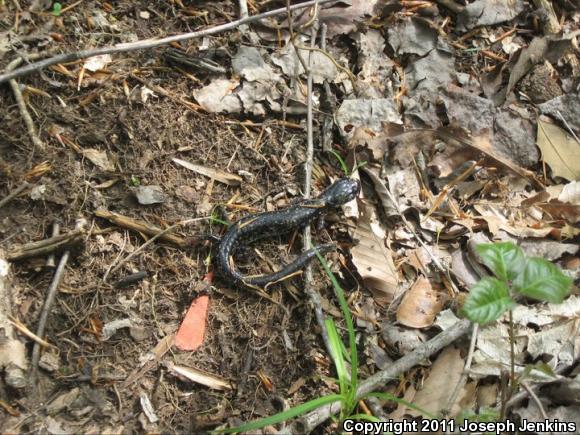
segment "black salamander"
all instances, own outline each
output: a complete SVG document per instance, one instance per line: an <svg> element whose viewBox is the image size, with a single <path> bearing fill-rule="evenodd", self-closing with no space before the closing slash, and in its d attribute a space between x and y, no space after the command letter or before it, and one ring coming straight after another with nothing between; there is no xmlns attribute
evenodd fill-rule
<svg viewBox="0 0 580 435"><path fill-rule="evenodd" d="M218 248L216 260L220 275L236 284L259 289L284 280L299 273L316 255L316 250L321 254L329 252L335 248L334 243L325 244L305 251L298 258L275 273L259 275L243 276L236 268L231 266L230 258L240 242L248 242L289 232L297 227L301 227L314 220L329 210L336 208L354 199L360 191L360 185L357 179L343 178L338 180L330 186L317 198L307 199L281 210L245 216L230 226L221 240Z"/></svg>

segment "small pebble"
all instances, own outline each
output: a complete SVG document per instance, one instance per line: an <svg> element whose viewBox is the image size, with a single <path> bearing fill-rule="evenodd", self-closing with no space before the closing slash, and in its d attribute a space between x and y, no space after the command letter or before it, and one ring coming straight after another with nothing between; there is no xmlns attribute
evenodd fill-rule
<svg viewBox="0 0 580 435"><path fill-rule="evenodd" d="M161 187L156 185L151 185L147 186L140 186L135 189L135 194L138 202L142 205L148 205L162 203L165 201L165 195Z"/></svg>

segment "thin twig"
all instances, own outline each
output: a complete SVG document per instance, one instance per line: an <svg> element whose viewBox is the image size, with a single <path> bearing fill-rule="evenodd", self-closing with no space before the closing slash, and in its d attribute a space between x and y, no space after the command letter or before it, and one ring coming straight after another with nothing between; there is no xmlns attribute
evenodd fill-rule
<svg viewBox="0 0 580 435"><path fill-rule="evenodd" d="M47 321L53 304L56 297L58 287L63 276L66 265L70 256L70 250L66 250L63 254L60 260L52 281L47 293L44 305L40 317L36 333L36 336L42 338L44 334ZM36 377L40 355L40 345L36 342L33 347L32 358L32 375L33 379ZM87 221L82 218L77 220L76 226L76 230L80 230L86 225ZM35 385L34 381L31 385Z"/></svg>
<svg viewBox="0 0 580 435"><path fill-rule="evenodd" d="M45 347L49 347L53 349L58 351L58 348L45 340L39 337L28 329L29 328L17 319L11 316L8 316L8 319L11 325L17 329L23 334L31 339L37 343L41 346Z"/></svg>
<svg viewBox="0 0 580 435"><path fill-rule="evenodd" d="M523 389L512 397L512 398L507 401L507 403L501 405L501 408L504 408L506 413L510 409L518 405L524 400L528 397L529 393L527 390ZM554 372L558 375L565 371L568 368L564 365L555 368ZM532 385L528 385L530 389L534 391L539 389L543 384L540 383ZM500 407L497 407L496 410L500 411Z"/></svg>
<svg viewBox="0 0 580 435"><path fill-rule="evenodd" d="M249 17L247 2L247 0L239 0L240 18L243 19Z"/></svg>
<svg viewBox="0 0 580 435"><path fill-rule="evenodd" d="M99 55L119 53L153 48L173 43L215 34L236 28L243 24L247 24L278 15L287 13L287 8L285 7L270 11L216 26L203 30L176 35L158 39L152 39L144 40L128 43L122 43L111 46L93 49L89 49L57 55L25 66L11 71L7 71L0 75L0 83L43 69L49 66L61 63L74 61ZM290 6L291 11L310 7L317 3L322 4L335 0L312 0L298 4Z"/></svg>
<svg viewBox="0 0 580 435"><path fill-rule="evenodd" d="M25 181L18 187L1 200L0 201L0 208L1 208L27 188L31 186L30 185L29 183Z"/></svg>
<svg viewBox="0 0 580 435"><path fill-rule="evenodd" d="M510 384L509 393L507 399L508 400L515 394L517 387L517 382L515 372L515 332L513 316L513 311L509 309L509 320L508 329L510 345Z"/></svg>
<svg viewBox="0 0 580 435"><path fill-rule="evenodd" d="M307 81L307 142L306 157L304 165L305 178L303 195L306 200L311 197L311 185L313 161L313 104L312 91L313 87L312 62L312 56L309 56L308 63L306 70L308 72ZM326 348L329 353L331 349L327 332L325 326L324 314L322 308L322 302L319 294L316 289L312 286L313 276L312 267L309 263L304 270L304 275L305 291L309 298L314 310L316 319ZM306 225L303 231L303 244L305 250L311 248L312 242L310 225ZM311 29L311 46L316 45L317 21ZM289 28L292 28L292 24L291 15L289 15ZM289 2L286 6L289 7Z"/></svg>
<svg viewBox="0 0 580 435"><path fill-rule="evenodd" d="M286 0L286 7L288 19L288 25L290 36L290 41L293 46L298 59L302 66L305 72L309 72L309 68L307 64L302 55L298 49L295 42L296 35L294 31L293 24L293 20L292 11L290 3L290 0ZM296 76L298 76L298 72L296 71Z"/></svg>
<svg viewBox="0 0 580 435"><path fill-rule="evenodd" d="M580 140L568 123L559 110L556 110L557 113L559 117L569 132L580 145Z"/></svg>
<svg viewBox="0 0 580 435"><path fill-rule="evenodd" d="M526 390L532 399L536 404L542 416L545 420L549 419L542 404L540 400L533 390L526 382L522 381L523 382L520 382L521 386Z"/></svg>
<svg viewBox="0 0 580 435"><path fill-rule="evenodd" d="M400 374L404 373L461 337L468 333L471 328L471 322L467 320L462 320L457 322L452 326L439 334L410 353L397 360L386 369L376 373L358 385L356 397L357 401L373 391L383 388L387 383L398 378ZM280 434L286 434L311 433L315 427L322 423L341 410L341 403L337 402L330 405L326 405L308 413L285 428L277 433Z"/></svg>
<svg viewBox="0 0 580 435"><path fill-rule="evenodd" d="M29 135L35 147L39 150L45 150L45 144L40 139L37 133L32 119L27 108L18 82L14 79L10 79L9 83L11 87L20 112L26 126ZM23 61L22 57L18 57L7 65L6 70L8 72L14 70Z"/></svg>

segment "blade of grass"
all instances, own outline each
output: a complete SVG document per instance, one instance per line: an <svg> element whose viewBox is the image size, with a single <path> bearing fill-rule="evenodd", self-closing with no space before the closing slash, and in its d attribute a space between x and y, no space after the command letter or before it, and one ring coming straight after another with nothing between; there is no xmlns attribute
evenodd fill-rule
<svg viewBox="0 0 580 435"><path fill-rule="evenodd" d="M269 417L257 420L232 428L215 430L211 433L234 433L245 432L255 430L269 425L273 425L290 419L328 404L343 400L343 396L336 394L325 396L310 401Z"/></svg>
<svg viewBox="0 0 580 435"><path fill-rule="evenodd" d="M349 171L347 166L344 160L340 155L340 154L333 150L329 150L329 151L338 161L345 176L347 176L349 175Z"/></svg>
<svg viewBox="0 0 580 435"><path fill-rule="evenodd" d="M332 284L345 320L348 333L351 358L351 376L350 389L345 408L345 413L350 414L356 405L356 400L355 399L358 381L358 357L356 343L356 339L353 321L345 296L344 291L338 282L327 263L320 253L316 252L318 258Z"/></svg>
<svg viewBox="0 0 580 435"><path fill-rule="evenodd" d="M337 373L341 395L346 396L349 386L349 381L341 348L342 341L339 336L335 325L333 319L325 319L325 326L328 334L331 356L335 365Z"/></svg>

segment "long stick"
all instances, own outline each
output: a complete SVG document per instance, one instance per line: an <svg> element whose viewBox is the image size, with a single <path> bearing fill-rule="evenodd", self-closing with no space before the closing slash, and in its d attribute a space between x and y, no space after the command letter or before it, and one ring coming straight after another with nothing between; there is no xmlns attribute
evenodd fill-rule
<svg viewBox="0 0 580 435"><path fill-rule="evenodd" d="M62 279L66 265L70 256L70 250L66 250L63 254L60 260L52 281L48 289L44 305L42 310L37 328L36 335L41 338L43 338L47 321L57 294L57 290ZM32 373L33 379L36 378L37 371L40 358L40 346L37 341L34 345L32 355ZM85 219L81 218L76 221L76 230L81 230L87 223Z"/></svg>
<svg viewBox="0 0 580 435"><path fill-rule="evenodd" d="M152 39L144 40L128 43L117 44L113 46L82 50L70 53L66 53L54 56L22 67L0 75L0 83L22 76L29 74L55 64L63 63L100 55L118 53L152 48L172 43L214 34L239 27L241 25L250 23L274 16L286 13L288 8L284 7L270 11L264 13L241 19L200 31L186 33L167 37L159 39ZM297 10L312 6L318 1L313 0L291 6L289 10ZM319 4L327 3L335 0L318 0Z"/></svg>

